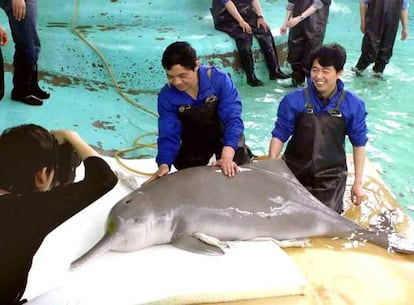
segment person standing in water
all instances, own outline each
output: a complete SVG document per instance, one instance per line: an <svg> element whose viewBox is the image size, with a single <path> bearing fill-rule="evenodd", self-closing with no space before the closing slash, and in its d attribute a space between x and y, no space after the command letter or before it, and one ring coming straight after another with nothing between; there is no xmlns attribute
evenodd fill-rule
<svg viewBox="0 0 414 305"><path fill-rule="evenodd" d="M374 77L382 78L384 69L389 62L393 53L393 49L400 21L402 26L401 36L401 40L405 40L408 35L408 9L409 5L408 0L360 0L360 31L364 34L361 47L361 55L355 67L351 68L359 77L365 69L372 63L374 63L373 70Z"/></svg>
<svg viewBox="0 0 414 305"><path fill-rule="evenodd" d="M288 0L287 8L285 20L280 29L282 35L286 34L289 28L288 45L288 55L287 60L291 67L292 71L292 86L303 86L307 75L309 75L309 68L311 64L310 59L311 52L323 44L327 25L331 0Z"/></svg>

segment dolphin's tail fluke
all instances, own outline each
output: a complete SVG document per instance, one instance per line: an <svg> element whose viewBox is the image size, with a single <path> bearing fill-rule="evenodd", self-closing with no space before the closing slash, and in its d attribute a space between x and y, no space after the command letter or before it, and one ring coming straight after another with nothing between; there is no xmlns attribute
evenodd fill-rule
<svg viewBox="0 0 414 305"><path fill-rule="evenodd" d="M369 242L375 244L384 248L390 251L401 253L414 254L414 242L413 238L409 238L406 236L396 232L386 232L378 230L373 229L373 230L361 228L353 233L349 239L364 242Z"/></svg>
<svg viewBox="0 0 414 305"><path fill-rule="evenodd" d="M412 254L414 254L414 237L412 236L406 236L396 232L394 233L389 234L389 241L390 247L393 251L401 253Z"/></svg>
<svg viewBox="0 0 414 305"><path fill-rule="evenodd" d="M103 237L88 251L77 259L71 263L70 268L72 270L77 268L83 264L87 261L96 256L111 249L118 241L120 237L117 235L107 231Z"/></svg>
<svg viewBox="0 0 414 305"><path fill-rule="evenodd" d="M377 230L372 230L361 228L354 232L350 238L352 240L356 240L362 242L369 242L377 245L389 250L390 247L389 242L388 234L384 232Z"/></svg>

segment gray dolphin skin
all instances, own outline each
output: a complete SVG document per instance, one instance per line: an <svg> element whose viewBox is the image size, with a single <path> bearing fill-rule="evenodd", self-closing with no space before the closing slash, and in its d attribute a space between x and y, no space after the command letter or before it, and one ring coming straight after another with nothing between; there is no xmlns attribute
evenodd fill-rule
<svg viewBox="0 0 414 305"><path fill-rule="evenodd" d="M110 211L107 221L106 232L101 240L90 250L71 264L71 268L76 268L90 258L104 251L110 250L119 251L132 251L159 244L171 243L175 246L193 252L214 255L225 254L220 247L206 243L195 237L194 233L200 232L223 241L246 240L261 237L269 237L279 240L296 239L314 237L335 237L363 241L368 241L388 249L392 249L399 252L412 253L414 248L404 249L392 245L392 241L386 233L377 230L365 229L328 208L309 193L296 179L283 160L272 160L256 162L241 166L241 172L232 178L225 177L217 167L202 166L181 170L143 186L120 200Z"/></svg>

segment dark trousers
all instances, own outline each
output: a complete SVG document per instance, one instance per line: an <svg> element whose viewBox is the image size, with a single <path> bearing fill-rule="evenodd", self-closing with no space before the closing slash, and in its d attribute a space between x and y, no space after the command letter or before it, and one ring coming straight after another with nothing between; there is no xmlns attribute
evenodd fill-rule
<svg viewBox="0 0 414 305"><path fill-rule="evenodd" d="M26 0L26 14L25 18L19 21L14 18L12 8L12 0L0 0L0 6L6 13L8 17L12 35L15 46L14 63L18 62L29 66L33 69L36 68L41 46L39 37L37 31L37 0Z"/></svg>
<svg viewBox="0 0 414 305"><path fill-rule="evenodd" d="M363 70L367 68L369 64L374 63L373 71L382 73L384 70L386 65L388 64L393 53L393 48L396 36L397 31L393 32L391 31L386 34L381 40L376 33L368 32L364 35L362 43L361 51L361 55L356 66L359 70Z"/></svg>

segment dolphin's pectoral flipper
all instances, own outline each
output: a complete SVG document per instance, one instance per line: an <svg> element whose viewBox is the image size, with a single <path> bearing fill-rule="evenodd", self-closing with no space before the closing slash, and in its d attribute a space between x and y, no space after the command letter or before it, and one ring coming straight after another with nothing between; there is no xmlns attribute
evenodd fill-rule
<svg viewBox="0 0 414 305"><path fill-rule="evenodd" d="M223 255L226 253L218 246L209 244L192 235L180 234L173 237L171 242L175 247L192 252L197 253L209 255Z"/></svg>
<svg viewBox="0 0 414 305"><path fill-rule="evenodd" d="M192 234L194 237L207 244L221 248L230 248L230 243L229 243L225 241L221 241L221 240L217 238L206 234L201 232L196 232Z"/></svg>

